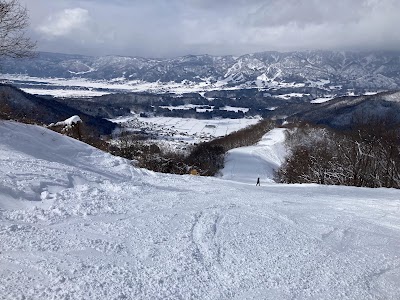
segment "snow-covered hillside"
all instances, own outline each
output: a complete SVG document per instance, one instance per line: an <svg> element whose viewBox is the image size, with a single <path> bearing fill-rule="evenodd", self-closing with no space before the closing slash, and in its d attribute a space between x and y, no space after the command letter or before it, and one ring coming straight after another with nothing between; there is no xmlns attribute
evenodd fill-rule
<svg viewBox="0 0 400 300"><path fill-rule="evenodd" d="M39 127L1 121L0 129L0 299L7 299L400 299L400 191L388 189L369 189L333 186L264 184L260 187L249 184L210 178L156 174L134 168L125 160L108 155L79 142Z"/></svg>

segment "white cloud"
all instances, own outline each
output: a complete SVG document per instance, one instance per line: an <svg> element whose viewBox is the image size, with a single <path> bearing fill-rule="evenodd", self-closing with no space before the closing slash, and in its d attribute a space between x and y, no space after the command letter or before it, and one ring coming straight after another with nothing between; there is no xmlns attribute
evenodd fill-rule
<svg viewBox="0 0 400 300"><path fill-rule="evenodd" d="M90 19L89 12L88 10L80 8L74 8L72 9L66 9L56 14L49 16L46 23L41 25L37 29L38 31L50 37L55 37L64 36L70 34L73 30L78 29L85 25Z"/></svg>
<svg viewBox="0 0 400 300"><path fill-rule="evenodd" d="M400 38L396 30L400 25L398 14L400 4L399 0L356 0L352 1L342 0L327 2L320 0L299 1L295 0L271 0L261 5L254 11L243 9L235 13L223 14L218 18L196 17L188 16L183 27L183 35L185 44L197 49L201 47L207 52L240 54L259 51L274 50L333 49L348 50L400 50Z"/></svg>
<svg viewBox="0 0 400 300"><path fill-rule="evenodd" d="M226 54L241 54L269 50L333 49L348 50L400 50L400 36L396 30L400 25L398 14L400 10L400 0L260 0L76 0L18 0L26 4L30 14L34 39L38 40L39 49L45 51L102 55L107 54L135 55L148 57L171 56L206 53L219 55Z"/></svg>

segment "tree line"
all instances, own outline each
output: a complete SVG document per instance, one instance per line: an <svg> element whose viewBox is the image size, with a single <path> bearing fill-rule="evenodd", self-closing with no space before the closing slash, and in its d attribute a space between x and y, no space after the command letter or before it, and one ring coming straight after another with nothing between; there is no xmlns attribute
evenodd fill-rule
<svg viewBox="0 0 400 300"><path fill-rule="evenodd" d="M277 181L285 183L313 183L333 185L342 185L364 187L377 187L400 188L400 126L394 122L391 117L384 118L359 118L352 127L344 131L338 131L333 129L307 124L302 124L287 130L286 145L289 150L289 154L284 164L277 172Z"/></svg>

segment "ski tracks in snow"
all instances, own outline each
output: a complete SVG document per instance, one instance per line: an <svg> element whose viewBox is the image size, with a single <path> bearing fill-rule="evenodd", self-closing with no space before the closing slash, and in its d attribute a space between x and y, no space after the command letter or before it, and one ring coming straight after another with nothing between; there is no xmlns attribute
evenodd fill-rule
<svg viewBox="0 0 400 300"><path fill-rule="evenodd" d="M215 268L219 269L216 271L222 271L221 262L221 247L219 243L217 234L219 225L221 218L218 212L214 211L203 211L194 215L194 221L193 225L191 229L191 239L193 242L195 248L194 253L194 257L202 263L207 269Z"/></svg>

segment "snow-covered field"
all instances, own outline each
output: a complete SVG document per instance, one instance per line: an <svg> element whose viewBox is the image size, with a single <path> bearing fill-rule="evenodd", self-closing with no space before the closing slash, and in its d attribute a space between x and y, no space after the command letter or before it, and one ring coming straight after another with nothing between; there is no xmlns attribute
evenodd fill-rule
<svg viewBox="0 0 400 300"><path fill-rule="evenodd" d="M110 80L93 80L82 77L70 78L46 78L36 77L20 74L0 74L0 78L17 86L22 85L21 89L28 93L40 95L49 95L57 97L90 97L113 93L124 92L141 92L164 93L173 93L180 94L196 92L201 93L214 90L234 90L254 88L254 82L246 82L232 86L232 78L227 78L213 83L208 80L200 82L192 82L185 80L181 82L147 82L139 80L131 80L123 77ZM256 87L262 89L299 88L306 86L302 83L289 83L268 79L266 80L256 80ZM287 100L293 97L299 97L303 94L288 94L282 98ZM327 82L317 82L322 86Z"/></svg>
<svg viewBox="0 0 400 300"><path fill-rule="evenodd" d="M132 130L143 130L157 137L159 141L167 141L171 146L175 146L179 145L184 146L190 144L208 141L217 137L220 137L254 124L258 123L261 119L257 118L229 119L201 119L185 118L163 117L140 117L137 115L134 116L122 117L110 120Z"/></svg>
<svg viewBox="0 0 400 300"><path fill-rule="evenodd" d="M193 109L197 112L202 112L213 111L215 108L215 106L209 105L203 105L185 104L187 105L169 106L161 106L159 107L171 110L186 110ZM238 112L240 111L244 113L248 112L250 110L249 108L239 107L226 106L218 108L218 110L222 110L229 111Z"/></svg>
<svg viewBox="0 0 400 300"><path fill-rule="evenodd" d="M400 299L400 191L391 189L371 189L331 186L262 184L260 188L250 184L213 178L156 174L135 168L126 161L101 152L84 144L39 127L8 122L0 122L0 299Z"/></svg>
<svg viewBox="0 0 400 300"><path fill-rule="evenodd" d="M49 89L43 88L45 89L33 88L22 88L23 91L30 94L41 96L46 96L48 95L60 98L88 98L100 96L105 95L111 93L108 91L103 91L90 89L84 90L77 89L73 89L61 87L62 88L56 89ZM123 92L125 91L120 91Z"/></svg>
<svg viewBox="0 0 400 300"><path fill-rule="evenodd" d="M246 89L250 86L245 83L235 86L229 86L227 80L222 80L215 83L207 82L200 82L200 83L184 81L180 82L147 82L139 80L130 80L125 78L121 78L109 81L105 80L92 80L80 77L72 78L44 78L15 74L0 74L0 78L12 82L15 86L24 85L21 89L28 93L43 95L49 95L57 97L89 97L120 92L141 92L164 93L171 93L181 94L195 92L200 92L223 89L228 90ZM262 87L267 88L271 85L271 87L292 87L292 85L283 83L275 84L267 83Z"/></svg>

